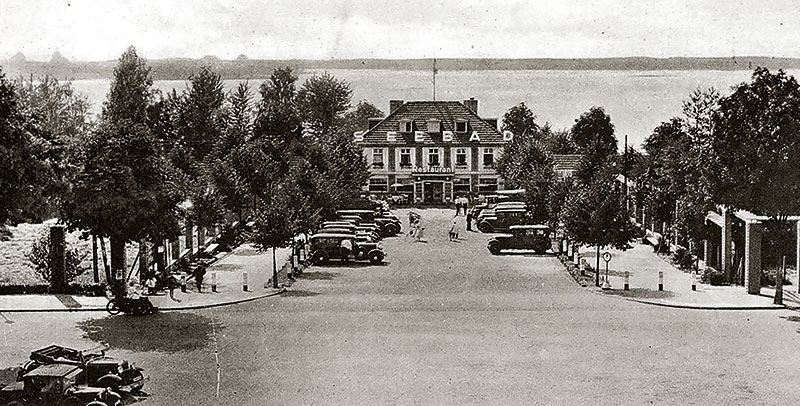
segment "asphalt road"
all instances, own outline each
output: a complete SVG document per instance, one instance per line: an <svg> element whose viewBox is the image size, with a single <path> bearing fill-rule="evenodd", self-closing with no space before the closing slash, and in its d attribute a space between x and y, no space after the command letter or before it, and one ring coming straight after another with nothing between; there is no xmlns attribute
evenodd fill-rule
<svg viewBox="0 0 800 406"><path fill-rule="evenodd" d="M494 404L791 404L800 401L800 313L785 311L699 311L655 307L597 294L574 283L553 257L529 255L491 256L485 248L486 235L462 231L458 243L446 240L452 211L425 210L425 243L401 236L383 241L389 256L384 266L363 265L312 267L285 295L244 304L185 313L165 313L149 317L102 317L98 314L5 315L11 322L0 320L0 368L9 368L24 359L31 348L56 342L87 348L102 342L110 344L110 354L130 359L146 369L152 379L145 388L151 395L142 405L231 405Z"/></svg>

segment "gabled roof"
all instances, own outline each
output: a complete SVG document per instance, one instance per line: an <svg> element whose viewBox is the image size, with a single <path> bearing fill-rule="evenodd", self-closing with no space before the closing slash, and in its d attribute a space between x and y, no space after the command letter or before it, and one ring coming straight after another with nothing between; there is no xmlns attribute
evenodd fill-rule
<svg viewBox="0 0 800 406"><path fill-rule="evenodd" d="M579 168L582 155L579 154L553 154L554 168L556 172L563 171L576 172Z"/></svg>
<svg viewBox="0 0 800 406"><path fill-rule="evenodd" d="M473 131L477 131L480 141L473 141L480 144L491 143L504 143L501 132L481 118L459 101L410 101L403 104L373 128L364 133L364 144L381 144L388 143L402 145L415 144L415 138L414 133L399 133L400 122L406 120L413 120L413 130L425 132L423 141L416 144L435 144L444 143L442 133L427 133L427 120L436 119L440 121L440 131L453 131L453 141L447 143L458 144L468 143ZM468 121L467 133L456 133L454 127L457 120ZM397 132L396 141L392 142L387 141L387 135L390 131Z"/></svg>

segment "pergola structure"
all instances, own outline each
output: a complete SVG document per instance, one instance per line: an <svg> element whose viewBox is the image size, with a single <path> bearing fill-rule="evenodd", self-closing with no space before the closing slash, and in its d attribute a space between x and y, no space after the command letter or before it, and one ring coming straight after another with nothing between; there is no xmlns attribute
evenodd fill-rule
<svg viewBox="0 0 800 406"><path fill-rule="evenodd" d="M768 220L769 216L760 216L744 210L733 211L720 207L719 212L711 211L706 215L706 224L715 224L721 229L718 247L713 241L705 240L704 261L707 267L711 263L718 264L721 271L730 276L733 269L733 257L732 253L734 221L742 222L744 227L744 286L749 294L760 294L762 222ZM788 221L794 221L796 225L796 269L800 270L800 216L789 216ZM800 271L798 283L800 287Z"/></svg>

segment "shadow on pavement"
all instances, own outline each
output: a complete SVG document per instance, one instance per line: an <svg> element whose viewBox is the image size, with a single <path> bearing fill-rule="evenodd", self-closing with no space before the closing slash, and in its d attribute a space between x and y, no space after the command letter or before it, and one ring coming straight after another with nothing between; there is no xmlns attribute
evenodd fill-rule
<svg viewBox="0 0 800 406"><path fill-rule="evenodd" d="M205 347L211 343L212 337L212 327L210 318L191 313L175 312L168 312L145 316L134 316L122 315L82 321L77 323L77 327L84 331L84 337L93 341L107 344L110 348L141 352L157 351L161 352L172 353L197 350ZM218 333L225 327L217 322L214 327Z"/></svg>
<svg viewBox="0 0 800 406"><path fill-rule="evenodd" d="M331 272L307 272L308 271L296 275L296 279L320 280L332 280L340 275L339 273Z"/></svg>
<svg viewBox="0 0 800 406"><path fill-rule="evenodd" d="M670 298L675 296L674 292L664 291L660 291L642 288L633 288L628 291L620 290L616 290L602 291L606 294L620 296L624 297L653 299L656 298Z"/></svg>

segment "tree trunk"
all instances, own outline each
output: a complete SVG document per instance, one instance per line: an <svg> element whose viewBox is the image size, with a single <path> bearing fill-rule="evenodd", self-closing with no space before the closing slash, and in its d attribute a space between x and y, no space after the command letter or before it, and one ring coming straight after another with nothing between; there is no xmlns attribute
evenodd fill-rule
<svg viewBox="0 0 800 406"><path fill-rule="evenodd" d="M126 276L125 239L118 236L112 236L110 239L110 257L112 278L114 282L112 285L114 285L121 295L126 294Z"/></svg>
<svg viewBox="0 0 800 406"><path fill-rule="evenodd" d="M597 244L596 251L596 266L595 270L596 278L596 286L598 287L600 286L599 277L600 250L600 246L598 245Z"/></svg>
<svg viewBox="0 0 800 406"><path fill-rule="evenodd" d="M92 257L93 279L94 283L99 283L99 274L98 253L97 236L93 234L92 239L92 251L93 255Z"/></svg>
<svg viewBox="0 0 800 406"><path fill-rule="evenodd" d="M277 277L278 279L276 260L276 249L273 245L272 249L273 269L273 288L277 289L278 288L278 284Z"/></svg>

